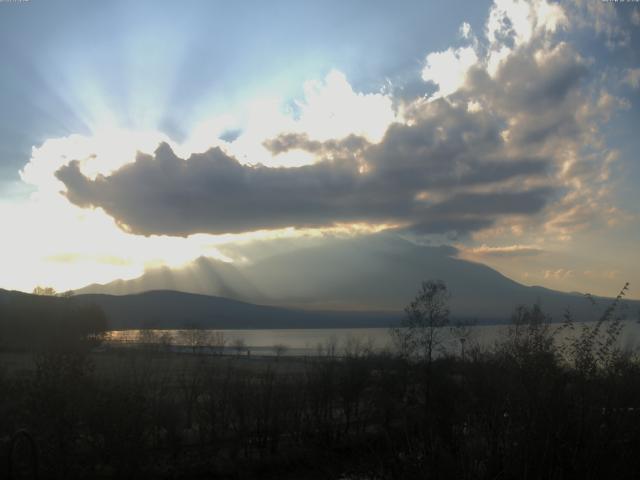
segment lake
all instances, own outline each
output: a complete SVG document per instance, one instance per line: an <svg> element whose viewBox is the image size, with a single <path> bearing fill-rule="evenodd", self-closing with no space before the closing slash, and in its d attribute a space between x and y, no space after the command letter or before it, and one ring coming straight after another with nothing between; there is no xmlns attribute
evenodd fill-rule
<svg viewBox="0 0 640 480"><path fill-rule="evenodd" d="M238 353L270 356L280 354L299 356L314 355L331 349L338 355L343 355L345 351L368 348L378 352L387 349L394 349L389 329L385 328L351 328L333 329L281 329L211 330L194 331L186 330L149 330L144 333L138 330L111 331L107 343L118 344L161 343L170 344L175 350L194 347L218 351L224 343L224 354ZM468 327L466 349L475 344L481 348L489 348L507 335L509 325L477 325ZM626 321L618 341L618 346L626 350L636 350L640 345L640 324L636 321ZM459 353L461 348L460 334L445 326L439 333L444 351L451 353ZM556 340L560 342L565 341L580 331L581 324L575 324L573 332L563 331L556 336ZM551 324L551 330L557 329L560 324Z"/></svg>

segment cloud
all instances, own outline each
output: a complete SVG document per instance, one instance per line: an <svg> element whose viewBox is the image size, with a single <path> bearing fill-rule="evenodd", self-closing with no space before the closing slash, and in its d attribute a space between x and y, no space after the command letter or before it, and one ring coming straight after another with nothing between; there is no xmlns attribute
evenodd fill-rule
<svg viewBox="0 0 640 480"><path fill-rule="evenodd" d="M472 30L470 24L467 22L463 22L459 29L459 33L462 38L466 39L470 39L472 34Z"/></svg>
<svg viewBox="0 0 640 480"><path fill-rule="evenodd" d="M333 69L325 78L323 82L309 81L304 84L305 100L296 104L299 110L299 118L297 122L298 132L306 132L310 137L320 140L326 140L345 137L353 134L364 137L374 142L380 141L389 124L395 119L391 98L381 93L366 93L355 92L342 72Z"/></svg>
<svg viewBox="0 0 640 480"><path fill-rule="evenodd" d="M287 133L265 141L263 144L273 155L278 155L289 152L297 149L324 156L332 156L336 154L348 154L362 151L366 147L371 145L366 139L352 134L340 140L331 140L323 142L316 140L311 140L306 133Z"/></svg>
<svg viewBox="0 0 640 480"><path fill-rule="evenodd" d="M522 0L495 0L490 11L486 26L486 36L492 46L502 43L512 48L516 48L530 42L537 36L553 33L567 22L566 16L561 6L554 3L550 3L545 0L526 1Z"/></svg>
<svg viewBox="0 0 640 480"><path fill-rule="evenodd" d="M57 176L68 187L67 198L79 206L99 206L116 219L122 227L134 233L149 234L155 233L184 236L194 233L232 233L290 226L309 226L350 219L355 216L367 216L365 199L362 195L349 207L341 210L339 202L357 190L358 173L353 163L343 160L321 162L310 166L286 169L244 165L217 148L202 154L193 155L185 161L177 157L168 144L162 144L153 155L139 155L135 162L124 167L108 177L98 176L94 181L87 178L80 172L79 162L74 162L58 171Z"/></svg>
<svg viewBox="0 0 640 480"><path fill-rule="evenodd" d="M485 28L485 34L488 44L488 52L485 62L488 72L493 76L498 70L503 61L520 48L533 42L544 41L557 30L568 23L563 9L557 4L549 3L543 0L529 2L522 0L496 0L491 7Z"/></svg>
<svg viewBox="0 0 640 480"><path fill-rule="evenodd" d="M144 154L112 171L90 176L82 159L68 158L56 171L70 203L86 208L101 208L126 231L137 234L187 236L198 233L219 234L286 228L326 228L341 224L361 223L420 233L467 235L505 222L536 223L550 232L566 236L601 212L610 211L606 185L610 154L597 136L597 122L617 105L615 101L602 102L609 93L594 84L590 64L570 43L557 40L553 35L567 24L564 8L544 1L497 0L491 10L482 39L475 38L467 24L460 32L469 45L427 54L421 78L439 85L436 96L403 97L396 116L391 94L355 92L342 73L333 70L322 82L307 82L304 101L297 102L298 118L285 118L260 108L259 123L243 127L239 137L192 155L164 144L152 154ZM305 163L277 162L290 154L306 154Z"/></svg>
<svg viewBox="0 0 640 480"><path fill-rule="evenodd" d="M631 24L635 24L636 8L631 13L626 7L633 8L633 5L614 5L621 2L610 2L602 1L594 2L587 0L574 0L566 5L573 23L577 26L595 31L599 36L604 38L605 45L611 50L629 46L631 39L631 33L628 25L625 24L628 18Z"/></svg>
<svg viewBox="0 0 640 480"><path fill-rule="evenodd" d="M573 277L575 274L573 270L560 268L555 270L545 270L543 273L543 277L546 279L564 280Z"/></svg>
<svg viewBox="0 0 640 480"><path fill-rule="evenodd" d="M382 92L363 93L354 91L342 72L331 70L322 80L308 80L303 86L303 97L299 99L288 99L273 97L246 99L245 103L231 113L216 116L198 123L182 145L175 146L177 154L187 157L192 153L202 153L216 146L223 146L227 152L243 163L291 167L313 164L314 156L301 149L291 148L286 151L273 152L268 149L265 142L285 132L294 135L306 136L311 142L324 142L349 136L357 136L369 142L378 142L388 127L396 118L392 97Z"/></svg>
<svg viewBox="0 0 640 480"><path fill-rule="evenodd" d="M472 46L456 49L450 48L442 52L438 52L430 53L426 58L426 64L422 72L422 79L425 81L433 81L439 88L436 98L449 95L457 90L464 84L468 70L477 63L478 58Z"/></svg>
<svg viewBox="0 0 640 480"><path fill-rule="evenodd" d="M363 161L350 156L324 159L312 165L293 168L279 168L244 165L218 148L183 160L165 143L152 155L140 154L136 161L107 176L99 175L93 180L84 176L77 160L62 168L55 174L67 187L66 197L80 207L101 207L127 231L143 235L160 234L184 236L196 233L234 233L292 226L300 228L359 222L406 224L433 231L468 230L491 224L496 215L523 214L539 211L544 205L548 190L534 189L514 192L452 193L435 202L422 200L418 195L420 190L431 185L437 187L474 185L532 173L542 174L545 166L544 160L526 160L521 163L505 161L486 161L486 168L497 173L487 178L483 172L485 165L477 160L466 165L463 173L437 164L449 159L437 155L438 151L421 159L414 154L399 159L399 149L415 148L423 151L429 144L429 138L423 138L415 144L400 142L393 136L410 137L413 127L405 126L388 133L381 145L370 146L363 153ZM438 175L430 179L430 172L439 167ZM474 138L471 144L460 149L473 150ZM398 171L394 163L405 161ZM444 149L451 153L453 146Z"/></svg>
<svg viewBox="0 0 640 480"><path fill-rule="evenodd" d="M482 246L474 248L466 249L465 252L473 255L495 257L526 257L537 256L545 252L544 250L535 246L521 245L498 246L494 247L483 244Z"/></svg>

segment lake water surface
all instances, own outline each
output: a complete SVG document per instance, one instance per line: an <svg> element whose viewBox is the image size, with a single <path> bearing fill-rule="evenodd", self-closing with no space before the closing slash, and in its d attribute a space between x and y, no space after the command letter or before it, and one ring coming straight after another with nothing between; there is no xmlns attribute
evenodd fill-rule
<svg viewBox="0 0 640 480"><path fill-rule="evenodd" d="M346 328L344 329L284 329L204 330L200 338L194 337L193 332L182 330L152 330L145 336L137 330L115 331L111 332L109 341L115 344L130 344L154 342L168 343L174 348L186 348L190 345L197 344L199 348L208 349L205 344L213 345L212 350L224 341L224 353L237 353L261 355L273 355L280 353L299 356L313 355L333 349L340 356L347 350L362 349L368 348L377 351L394 348L389 328ZM509 325L478 325L467 328L465 348L475 345L485 349L490 348L497 342L506 337ZM636 350L640 345L640 323L633 321L626 321L618 341L618 346L626 350ZM445 326L439 332L443 350L456 354L461 350L460 333ZM573 332L564 330L556 335L556 341L563 342L580 331L581 324L575 324ZM553 330L560 328L560 324L553 324L549 326Z"/></svg>

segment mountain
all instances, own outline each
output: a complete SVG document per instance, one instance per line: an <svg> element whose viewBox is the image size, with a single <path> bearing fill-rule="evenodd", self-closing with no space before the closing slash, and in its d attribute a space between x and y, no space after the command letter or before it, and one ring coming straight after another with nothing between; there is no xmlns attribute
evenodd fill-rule
<svg viewBox="0 0 640 480"><path fill-rule="evenodd" d="M171 290L225 297L241 301L306 310L401 311L414 297L422 280L440 279L445 281L451 293L451 310L454 318L477 319L481 321L506 321L517 305L537 303L556 320L560 320L568 309L578 319L594 319L607 301L600 301L600 308L594 308L583 295L559 292L540 287L528 287L513 281L496 271L484 265L456 258L456 248L444 246L423 246L387 234L350 239L334 239L311 247L286 250L275 253L261 251L261 244L246 254L250 258L254 256L259 259L251 263L228 263L202 257L182 269L163 268L149 271L137 279L125 281L121 280L104 285L95 284L79 290L78 294L98 293L113 294L139 293L150 290ZM640 302L630 302L637 308Z"/></svg>
<svg viewBox="0 0 640 480"><path fill-rule="evenodd" d="M394 324L400 316L396 313L374 312L337 312L309 311L258 305L219 297L173 291L162 290L122 296L95 294L78 295L73 298L74 302L94 304L100 306L107 316L110 328L114 329L161 328L202 328L225 329L298 328L386 327Z"/></svg>
<svg viewBox="0 0 640 480"><path fill-rule="evenodd" d="M264 300L264 296L240 270L233 264L202 257L192 262L187 268L179 269L171 269L167 267L161 267L148 270L143 276L130 280L117 280L105 285L94 284L76 291L77 294L90 293L102 293L116 295L121 295L144 292L154 290L171 290L257 302Z"/></svg>
<svg viewBox="0 0 640 480"><path fill-rule="evenodd" d="M167 328L255 329L268 328L309 328L386 327L396 323L400 316L396 313L372 312L333 312L299 310L257 305L224 298L173 291L153 291L137 294L119 296L100 294L77 295L67 298L34 295L0 289L0 318L3 314L3 306L12 303L14 313L28 314L34 313L40 322L49 323L63 307L98 305L106 315L108 327L112 329Z"/></svg>

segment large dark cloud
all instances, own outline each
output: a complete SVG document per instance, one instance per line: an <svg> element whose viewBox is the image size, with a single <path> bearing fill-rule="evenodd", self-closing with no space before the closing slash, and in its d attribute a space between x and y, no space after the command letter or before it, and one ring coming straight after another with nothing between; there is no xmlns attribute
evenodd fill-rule
<svg viewBox="0 0 640 480"><path fill-rule="evenodd" d="M580 87L586 75L585 62L566 45L561 44L542 57L533 47L513 54L493 77L480 67L472 69L464 88L449 98L428 102L421 98L405 105L406 123L392 123L381 142L373 145L358 135L326 142L315 141L300 133L285 133L263 144L275 155L297 148L315 153L316 164L286 169L244 165L218 147L186 159L178 158L166 143L152 155L139 155L136 160L111 174L90 179L81 172L79 162L72 162L55 173L67 188L67 199L81 207L101 207L124 228L138 234L164 234L182 236L197 233L231 233L286 227L314 227L346 222L391 223L419 233L456 233L462 235L491 226L496 220L513 215L535 216L564 195L567 183L559 180L560 154L566 146L578 144L590 130L577 113L585 99ZM471 102L480 104L482 108L468 108Z"/></svg>
<svg viewBox="0 0 640 480"><path fill-rule="evenodd" d="M78 162L72 162L58 171L56 175L67 187L66 195L71 202L83 207L101 207L125 228L137 234L189 235L195 233L229 233L294 226L299 227L325 226L340 222L378 222L408 224L438 232L454 230L463 233L491 224L498 215L536 212L544 206L543 195L536 189L499 193L456 194L456 190L510 179L520 176L543 175L548 162L543 159L520 159L500 158L500 145L493 130L482 126L483 120L470 119L451 106L435 107L439 112L413 126L394 125L380 144L366 147L355 137L345 142L362 150L361 159L345 154L345 143L312 144L306 139L288 137L272 142L273 149L285 150L298 141L301 147L333 152L330 158L325 158L312 165L294 168L274 168L244 165L217 148L184 160L177 157L166 143L152 155L139 155L135 162L127 165L107 177L99 175L94 181L83 175ZM440 201L419 197L422 191L439 191ZM449 140L440 139L443 127Z"/></svg>

